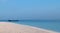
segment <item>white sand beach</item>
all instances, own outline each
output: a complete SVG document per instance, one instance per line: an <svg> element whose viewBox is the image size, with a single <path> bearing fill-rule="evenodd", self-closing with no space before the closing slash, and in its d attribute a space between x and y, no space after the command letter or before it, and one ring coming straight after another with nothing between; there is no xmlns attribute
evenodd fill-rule
<svg viewBox="0 0 60 33"><path fill-rule="evenodd" d="M16 23L4 22L0 22L0 33L58 33L53 31L43 29L41 28L34 27L26 25L16 24Z"/></svg>

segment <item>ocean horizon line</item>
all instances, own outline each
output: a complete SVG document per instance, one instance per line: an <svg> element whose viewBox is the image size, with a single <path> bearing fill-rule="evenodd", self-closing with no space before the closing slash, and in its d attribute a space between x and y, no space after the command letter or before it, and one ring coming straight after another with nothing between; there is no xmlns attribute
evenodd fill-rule
<svg viewBox="0 0 60 33"><path fill-rule="evenodd" d="M10 20L13 21L37 21L46 22L44 21L48 22L51 22L60 21L60 20ZM1 21L9 21L7 20L0 20Z"/></svg>

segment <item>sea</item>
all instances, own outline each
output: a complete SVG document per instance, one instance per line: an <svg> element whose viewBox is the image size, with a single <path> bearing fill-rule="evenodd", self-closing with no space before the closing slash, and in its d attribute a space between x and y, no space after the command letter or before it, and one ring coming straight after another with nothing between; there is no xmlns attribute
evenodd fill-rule
<svg viewBox="0 0 60 33"><path fill-rule="evenodd" d="M48 20L21 20L17 21L9 21L13 23L26 25L31 26L32 26L45 29L54 31L59 32L60 32L60 21ZM2 21L4 20L0 20L2 22L10 22L8 21L6 20Z"/></svg>

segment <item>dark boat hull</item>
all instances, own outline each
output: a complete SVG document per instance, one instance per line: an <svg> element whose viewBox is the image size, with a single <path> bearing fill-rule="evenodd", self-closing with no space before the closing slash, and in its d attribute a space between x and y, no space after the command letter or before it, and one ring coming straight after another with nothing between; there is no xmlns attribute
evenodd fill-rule
<svg viewBox="0 0 60 33"><path fill-rule="evenodd" d="M10 22L15 22L20 20L7 20Z"/></svg>

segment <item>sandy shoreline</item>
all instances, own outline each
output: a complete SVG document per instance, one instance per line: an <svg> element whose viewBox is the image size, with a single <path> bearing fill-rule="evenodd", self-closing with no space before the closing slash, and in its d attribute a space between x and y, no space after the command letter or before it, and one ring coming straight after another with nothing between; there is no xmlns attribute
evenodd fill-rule
<svg viewBox="0 0 60 33"><path fill-rule="evenodd" d="M52 31L40 28L30 26L26 25L17 24L8 22L0 22L0 33L57 33L57 32Z"/></svg>

